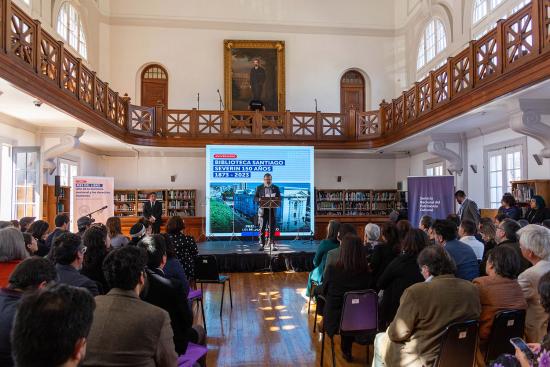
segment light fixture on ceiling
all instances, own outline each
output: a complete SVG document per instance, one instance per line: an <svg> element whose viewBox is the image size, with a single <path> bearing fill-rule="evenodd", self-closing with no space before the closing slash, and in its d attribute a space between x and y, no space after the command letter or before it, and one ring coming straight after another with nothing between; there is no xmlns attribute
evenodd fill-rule
<svg viewBox="0 0 550 367"><path fill-rule="evenodd" d="M541 155L537 154L533 154L533 158L534 158L536 162L539 166L543 164L543 157Z"/></svg>
<svg viewBox="0 0 550 367"><path fill-rule="evenodd" d="M41 107L43 103L42 101L38 100L34 100L33 103L35 107Z"/></svg>

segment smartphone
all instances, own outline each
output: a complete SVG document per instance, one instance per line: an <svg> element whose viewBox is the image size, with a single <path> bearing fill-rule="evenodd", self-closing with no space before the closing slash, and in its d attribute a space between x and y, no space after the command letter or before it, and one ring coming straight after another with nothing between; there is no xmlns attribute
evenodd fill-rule
<svg viewBox="0 0 550 367"><path fill-rule="evenodd" d="M524 353L528 359L528 360L532 361L536 359L535 355L534 354L523 339L516 337L510 339L510 343L514 346L516 347Z"/></svg>

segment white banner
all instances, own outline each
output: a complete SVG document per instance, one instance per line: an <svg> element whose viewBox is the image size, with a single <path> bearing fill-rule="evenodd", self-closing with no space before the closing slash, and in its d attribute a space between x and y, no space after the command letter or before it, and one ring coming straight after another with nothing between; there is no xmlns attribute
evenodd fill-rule
<svg viewBox="0 0 550 367"><path fill-rule="evenodd" d="M74 177L72 186L73 198L73 211L72 215L75 228L78 218L95 212L92 216L96 223L101 223L105 224L108 218L114 215L114 177Z"/></svg>

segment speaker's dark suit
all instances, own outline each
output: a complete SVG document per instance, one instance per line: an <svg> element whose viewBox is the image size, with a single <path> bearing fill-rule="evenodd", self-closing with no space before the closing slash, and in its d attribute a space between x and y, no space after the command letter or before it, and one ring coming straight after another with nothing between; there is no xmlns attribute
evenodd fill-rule
<svg viewBox="0 0 550 367"><path fill-rule="evenodd" d="M270 209L266 208L259 211L262 215L261 225L260 228L262 245L265 245L265 231L268 224L270 228L270 232L269 236L271 241L273 241L275 232L276 224L276 209ZM266 187L262 184L256 188L254 200L259 203L260 198L268 196L281 198L279 187L275 185L271 185L270 187Z"/></svg>
<svg viewBox="0 0 550 367"><path fill-rule="evenodd" d="M152 216L156 219L152 226L153 233L160 233L160 229L162 221L162 201L156 200L152 206L151 200L144 203L143 212L143 216L148 219Z"/></svg>

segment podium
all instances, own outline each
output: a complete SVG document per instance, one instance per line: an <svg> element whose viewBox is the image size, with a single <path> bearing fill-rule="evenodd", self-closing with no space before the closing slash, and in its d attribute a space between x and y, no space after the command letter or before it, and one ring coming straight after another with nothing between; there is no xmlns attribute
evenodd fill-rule
<svg viewBox="0 0 550 367"><path fill-rule="evenodd" d="M274 217L272 219L273 211L281 206L281 197L260 197L259 206L262 209L269 209L268 221L269 228L269 232L270 254L274 243L274 238L272 238L272 234L275 232L275 228L270 228L274 221ZM260 240L263 233L262 234L263 220L266 219L262 217L262 224L260 227Z"/></svg>

